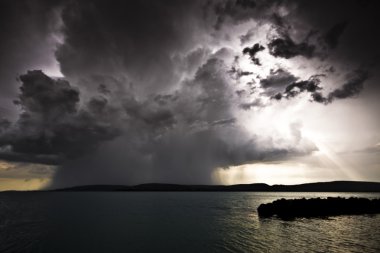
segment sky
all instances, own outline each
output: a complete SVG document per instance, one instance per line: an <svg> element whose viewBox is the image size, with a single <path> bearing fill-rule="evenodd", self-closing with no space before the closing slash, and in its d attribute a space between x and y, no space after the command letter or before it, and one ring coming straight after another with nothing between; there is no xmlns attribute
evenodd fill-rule
<svg viewBox="0 0 380 253"><path fill-rule="evenodd" d="M380 181L380 91L379 60L380 31L377 20L379 1L339 1L189 0L126 1L80 0L0 0L0 190L19 190L50 189L80 185L101 184L116 184L131 185L145 183L211 184L263 183L272 184L294 184L311 182L341 180Z"/></svg>

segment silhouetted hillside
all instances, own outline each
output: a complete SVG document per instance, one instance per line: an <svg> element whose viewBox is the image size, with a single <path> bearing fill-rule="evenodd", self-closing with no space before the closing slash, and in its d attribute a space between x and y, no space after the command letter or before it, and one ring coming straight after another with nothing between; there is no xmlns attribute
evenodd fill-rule
<svg viewBox="0 0 380 253"><path fill-rule="evenodd" d="M161 184L157 183L136 185L134 186L112 185L96 185L80 186L54 190L57 191L250 191L273 192L380 192L380 183L374 182L343 181L342 181L335 181L331 182L323 182L293 185L275 185L271 186L263 183L231 185L191 185L169 184Z"/></svg>

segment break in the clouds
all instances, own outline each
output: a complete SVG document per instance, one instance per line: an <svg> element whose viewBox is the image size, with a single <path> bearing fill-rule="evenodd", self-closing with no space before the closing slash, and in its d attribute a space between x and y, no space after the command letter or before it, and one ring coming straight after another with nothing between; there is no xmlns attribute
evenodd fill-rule
<svg viewBox="0 0 380 253"><path fill-rule="evenodd" d="M51 187L85 184L129 184L149 182L196 183L215 183L215 173L220 169L228 172L230 168L249 164L288 163L301 160L313 161L309 167L316 168L314 159L299 159L312 156L323 149L317 136L324 134L313 128L311 113L325 116L320 119L333 132L340 119L329 117L334 108L353 108L352 101L360 101L366 105L361 112L369 112L379 104L370 96L379 91L376 73L379 35L375 26L377 2L362 3L354 1L337 1L325 2L237 0L187 1L162 0L158 1L40 1L2 1L2 13L1 26L5 32L0 47L2 53L0 85L3 96L0 106L0 159L12 163L46 164L56 166ZM378 120L372 120L362 129L377 139L380 128ZM369 141L355 140L359 149L375 145ZM352 145L349 138L330 141L345 146Z"/></svg>

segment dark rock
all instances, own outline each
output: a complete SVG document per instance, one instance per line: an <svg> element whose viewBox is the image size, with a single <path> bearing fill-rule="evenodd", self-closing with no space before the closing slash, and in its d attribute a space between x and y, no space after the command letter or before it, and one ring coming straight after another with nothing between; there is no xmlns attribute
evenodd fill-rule
<svg viewBox="0 0 380 253"><path fill-rule="evenodd" d="M273 201L272 203L262 204L258 207L258 213L259 217L267 217L276 216L283 219L290 219L298 217L323 217L341 215L375 214L380 212L380 199L373 199L350 197L352 198L329 197L326 199L317 198L307 199L281 199Z"/></svg>

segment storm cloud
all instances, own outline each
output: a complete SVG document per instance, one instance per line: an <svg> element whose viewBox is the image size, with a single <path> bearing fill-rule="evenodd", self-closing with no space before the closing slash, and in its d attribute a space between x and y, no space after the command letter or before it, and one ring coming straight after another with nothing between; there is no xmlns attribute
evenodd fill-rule
<svg viewBox="0 0 380 253"><path fill-rule="evenodd" d="M180 88L172 94L156 96L153 100L139 101L133 98L123 100L123 107L129 117L128 123L124 125L123 135L99 148L93 156L88 156L74 160L68 160L62 165L62 169L58 171L55 183L59 186L68 182L75 184L91 181L99 183L105 180L120 183L140 183L149 181L162 182L197 183L212 183L212 172L219 167L226 168L248 162L278 159L291 155L300 154L314 150L314 145L298 147L281 147L273 144L261 148L261 139L244 130L234 118L234 110L239 109L238 103L231 99L234 95L234 89L230 86L231 80L228 74L228 67L221 59L212 57L198 69L193 79L183 82ZM89 180L83 168L90 166L93 177ZM109 173L104 174L104 167L108 168Z"/></svg>
<svg viewBox="0 0 380 253"><path fill-rule="evenodd" d="M322 107L332 106L334 101L360 97L376 67L362 67L378 50L377 44L363 46L353 34L358 32L358 23L363 22L371 27L371 17L355 15L356 3L349 1L347 9L338 13L343 4L337 1L330 4L313 1L308 5L300 1L268 1L236 0L186 1L163 0L153 1L42 1L1 2L11 13L2 16L1 28L11 33L3 34L4 40L1 44L1 91L8 101L0 104L0 160L58 165L51 187L60 187L72 185L109 183L128 184L151 182L194 183L214 183L212 176L215 169L261 162L285 160L307 155L316 150L316 146L302 134L301 126L288 117L276 131L269 133L263 125L273 126L272 117L263 117L279 109L285 116L304 94L308 103ZM4 113L13 99L12 112ZM359 28L360 36L370 36ZM379 87L367 85L374 91Z"/></svg>
<svg viewBox="0 0 380 253"><path fill-rule="evenodd" d="M78 156L96 147L99 142L111 139L118 135L119 131L112 124L111 118L118 118L112 115L111 109L107 107L107 101L105 98L99 103L100 100L92 99L82 108L78 108L79 96L79 91L71 86L67 81L59 79L53 79L47 76L41 71L36 70L20 76L20 80L22 84L20 88L20 95L14 103L21 107L21 113L18 120L12 125L8 125L1 133L0 138L0 142L1 146L9 146L11 151L17 154L25 154L25 160L32 160L29 156L33 154L42 157L49 155L72 157ZM22 156L13 155L17 158L22 161ZM10 153L3 156L11 157Z"/></svg>

